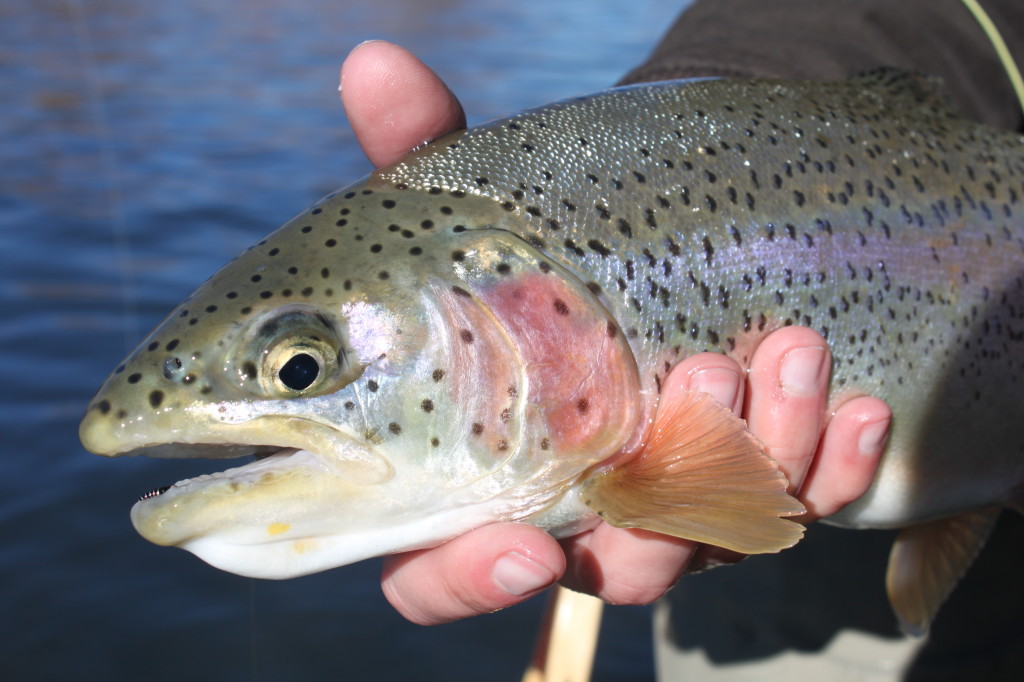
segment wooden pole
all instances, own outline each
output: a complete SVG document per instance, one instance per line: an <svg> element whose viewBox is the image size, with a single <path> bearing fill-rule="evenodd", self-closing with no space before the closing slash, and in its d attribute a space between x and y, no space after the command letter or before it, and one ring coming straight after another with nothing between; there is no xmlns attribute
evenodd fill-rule
<svg viewBox="0 0 1024 682"><path fill-rule="evenodd" d="M597 644L603 607L603 602L595 597L572 591L559 585L550 592L530 665L522 678L522 682L586 682L590 680Z"/></svg>

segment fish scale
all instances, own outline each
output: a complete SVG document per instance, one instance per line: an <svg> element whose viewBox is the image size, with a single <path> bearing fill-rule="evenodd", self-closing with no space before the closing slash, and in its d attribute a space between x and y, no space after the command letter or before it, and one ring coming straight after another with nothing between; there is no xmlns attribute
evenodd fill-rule
<svg viewBox="0 0 1024 682"><path fill-rule="evenodd" d="M863 393L884 398L895 408L888 460L872 491L831 520L839 524L895 526L976 505L991 496L989 486L948 488L948 480L977 480L976 463L963 454L991 442L1020 463L1022 431L1014 425L1024 360L1021 219L1024 178L1021 137L969 124L944 107L931 83L885 71L844 83L767 84L756 81L707 81L680 96L679 85L629 87L596 99L573 100L443 139L444 152L415 153L374 180L422 190L436 188L491 197L521 219L521 234L601 290L601 299L624 326L641 365L645 390L653 392L678 359L706 350L726 352L744 363L762 333L793 323L815 328L829 341L834 358L832 393L837 400ZM918 456L948 472L935 483L910 480ZM959 414L972 428L948 422L948 414Z"/></svg>
<svg viewBox="0 0 1024 682"><path fill-rule="evenodd" d="M842 83L723 80L684 81L629 87L561 102L444 137L310 207L224 267L163 321L103 384L79 428L84 445L101 454L226 457L255 453L256 462L161 488L134 505L131 519L141 534L159 544L180 545L223 569L257 577L289 578L381 554L432 546L494 520L524 520L565 536L603 519L750 553L779 551L799 540L801 529L785 518L803 512L777 468L739 419L699 393L660 402L661 385L676 362L701 351L720 351L745 364L765 334L792 323L817 329L833 350L832 401L867 393L887 400L894 413L887 450L869 492L828 521L853 527L905 527L890 562L890 596L907 629L921 631L975 554L1000 505L1019 505L1024 439L1019 412L1024 336L1023 138L966 121L950 110L927 77L883 71Z"/></svg>

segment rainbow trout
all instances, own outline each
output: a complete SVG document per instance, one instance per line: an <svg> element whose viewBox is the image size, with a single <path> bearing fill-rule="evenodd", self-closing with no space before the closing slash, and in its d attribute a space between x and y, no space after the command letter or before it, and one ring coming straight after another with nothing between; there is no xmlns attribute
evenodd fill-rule
<svg viewBox="0 0 1024 682"><path fill-rule="evenodd" d="M925 78L881 72L843 83L705 80L628 87L554 104L444 137L315 204L224 267L167 317L110 376L88 408L79 432L86 448L104 455L231 457L256 454L255 462L153 491L131 509L134 527L153 543L181 546L221 569L251 576L285 579L386 553L431 546L491 521L519 519L567 535L600 516L617 525L645 528L747 552L775 552L798 541L802 528L785 517L802 512L776 467L738 419L700 393L659 412L659 386L676 361L703 350L721 351L744 363L764 334L787 324L807 325L826 336L834 354L832 397L872 394L887 400L894 410L890 443L871 491L830 521L850 527L905 527L889 564L890 596L907 627L921 629L973 558L1000 507L1015 503L1024 470L1024 423L1018 416L1024 360L1024 141L956 116Z"/></svg>

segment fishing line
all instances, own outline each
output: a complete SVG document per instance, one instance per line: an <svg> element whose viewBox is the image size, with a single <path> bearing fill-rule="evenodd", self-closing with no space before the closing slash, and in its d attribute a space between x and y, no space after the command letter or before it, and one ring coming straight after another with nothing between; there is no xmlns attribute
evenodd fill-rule
<svg viewBox="0 0 1024 682"><path fill-rule="evenodd" d="M82 0L65 0L76 39L76 45L85 78L88 107L99 148L100 164L107 181L107 199L116 255L115 260L120 278L120 294L122 313L122 329L125 352L129 351L136 345L139 335L138 303L131 268L133 258L124 206L124 193L119 166L114 150L109 114L104 100L98 66L95 57L95 48L82 5Z"/></svg>
<svg viewBox="0 0 1024 682"><path fill-rule="evenodd" d="M964 4L979 24L992 44L1005 71L1010 80L1018 101L1022 113L1024 113L1024 81L1012 55L1009 50L999 31L977 0L963 0Z"/></svg>
<svg viewBox="0 0 1024 682"><path fill-rule="evenodd" d="M259 662L259 650L257 646L257 626L258 620L257 616L256 599L257 582L254 578L249 578L249 635L250 659L249 663L250 667L250 682L258 682Z"/></svg>

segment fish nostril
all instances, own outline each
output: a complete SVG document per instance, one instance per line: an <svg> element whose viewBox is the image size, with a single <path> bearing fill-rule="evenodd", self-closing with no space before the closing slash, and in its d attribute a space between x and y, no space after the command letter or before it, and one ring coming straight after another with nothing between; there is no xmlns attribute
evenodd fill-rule
<svg viewBox="0 0 1024 682"><path fill-rule="evenodd" d="M172 380L177 378L181 373L183 369L183 364L179 357L171 356L165 360L163 367L163 373L166 378Z"/></svg>

